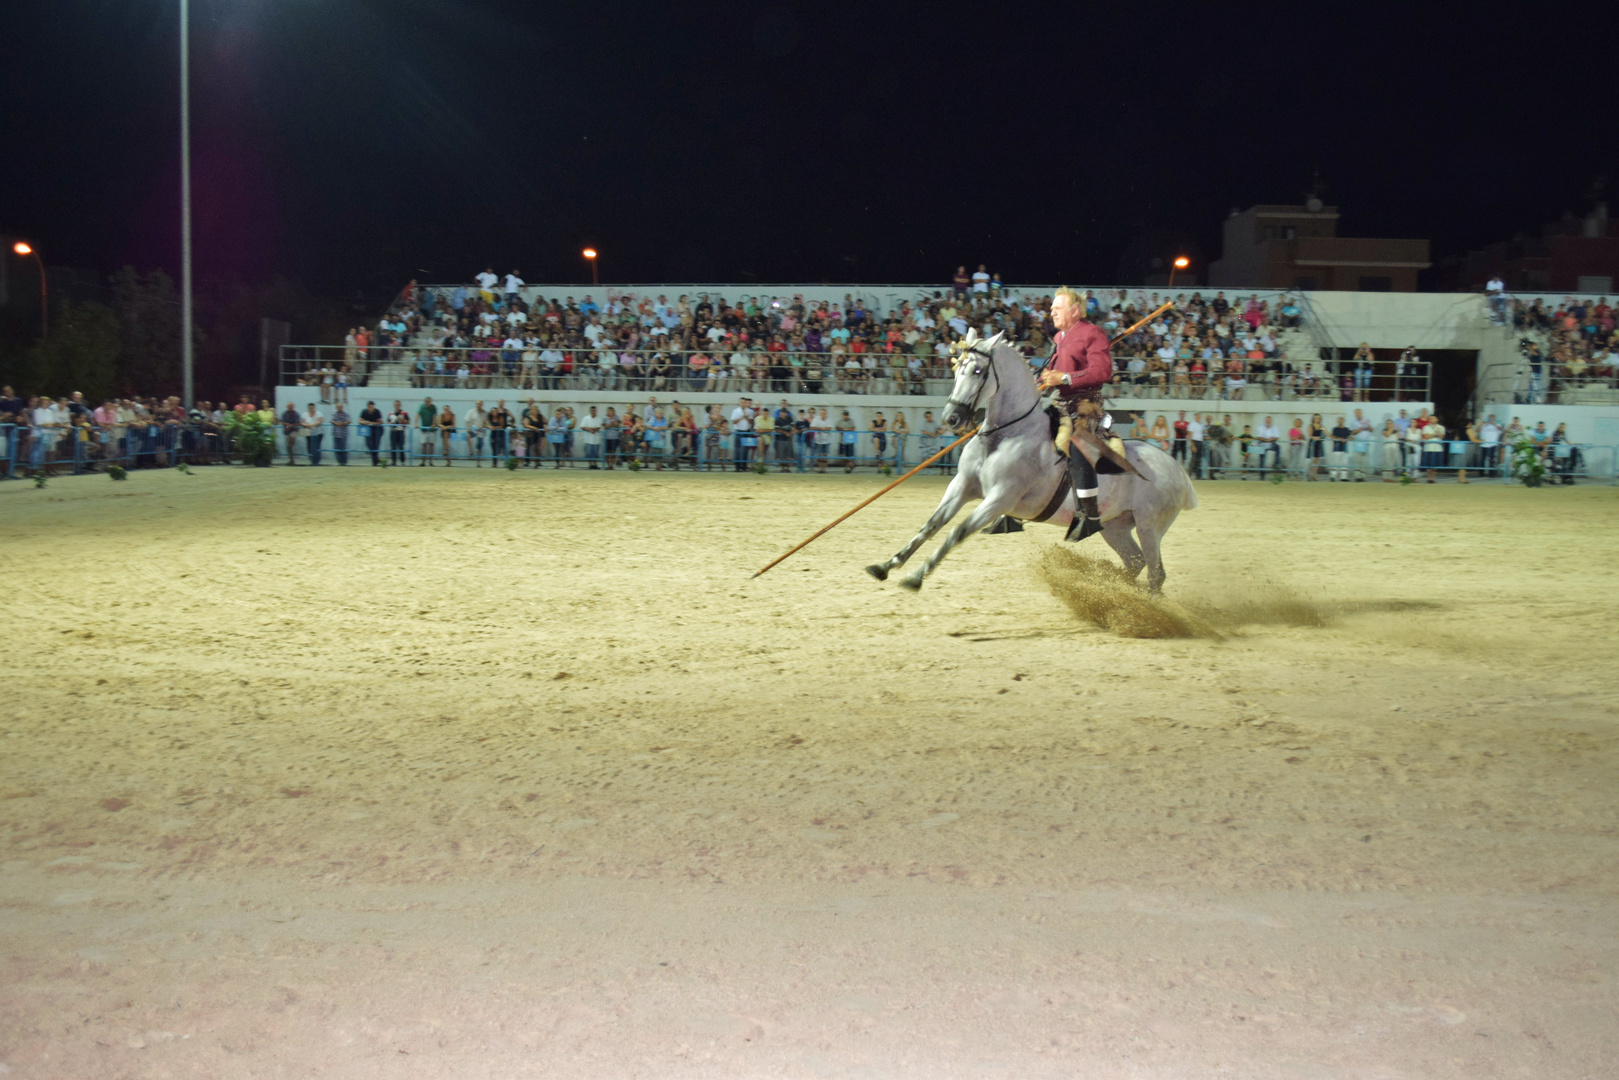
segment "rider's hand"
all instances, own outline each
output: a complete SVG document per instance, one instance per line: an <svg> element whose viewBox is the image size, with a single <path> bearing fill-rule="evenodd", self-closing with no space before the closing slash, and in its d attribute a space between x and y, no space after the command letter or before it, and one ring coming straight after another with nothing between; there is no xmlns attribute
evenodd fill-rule
<svg viewBox="0 0 1619 1080"><path fill-rule="evenodd" d="M1061 372L1044 372L1039 377L1037 384L1042 391L1049 390L1061 385L1063 376Z"/></svg>

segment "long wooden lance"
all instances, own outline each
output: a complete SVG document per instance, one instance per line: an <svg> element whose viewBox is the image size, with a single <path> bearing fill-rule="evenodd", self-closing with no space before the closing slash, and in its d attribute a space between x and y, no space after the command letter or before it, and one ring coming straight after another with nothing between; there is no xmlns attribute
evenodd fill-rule
<svg viewBox="0 0 1619 1080"><path fill-rule="evenodd" d="M973 437L979 431L979 426L975 425L956 440L858 504L754 573L751 578L757 578L904 482L934 463ZM1149 323L1172 307L1172 302L1167 302L1110 340L1110 347Z"/></svg>

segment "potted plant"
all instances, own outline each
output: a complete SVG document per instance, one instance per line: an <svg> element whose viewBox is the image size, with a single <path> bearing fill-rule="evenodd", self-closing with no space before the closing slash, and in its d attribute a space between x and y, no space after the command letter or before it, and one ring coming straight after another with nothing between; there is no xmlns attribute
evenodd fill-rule
<svg viewBox="0 0 1619 1080"><path fill-rule="evenodd" d="M241 458L244 463L260 467L269 467L275 454L276 438L274 425L266 420L257 412L233 413L227 416L226 433L228 444Z"/></svg>

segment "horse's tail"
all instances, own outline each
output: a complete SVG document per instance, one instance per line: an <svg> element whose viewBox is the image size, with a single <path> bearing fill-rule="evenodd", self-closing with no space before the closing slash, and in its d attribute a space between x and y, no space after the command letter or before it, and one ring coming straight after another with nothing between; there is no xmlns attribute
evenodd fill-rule
<svg viewBox="0 0 1619 1080"><path fill-rule="evenodd" d="M1189 475L1186 480L1182 502L1182 509L1186 510L1195 509L1199 506L1199 500L1192 482Z"/></svg>

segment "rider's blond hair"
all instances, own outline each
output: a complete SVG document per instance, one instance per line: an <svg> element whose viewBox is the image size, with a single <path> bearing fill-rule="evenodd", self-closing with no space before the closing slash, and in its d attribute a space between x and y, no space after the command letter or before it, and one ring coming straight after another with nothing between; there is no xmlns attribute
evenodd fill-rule
<svg viewBox="0 0 1619 1080"><path fill-rule="evenodd" d="M1056 290L1053 297L1053 305L1057 298L1065 296L1069 299L1070 304L1084 313L1086 309L1086 295L1065 285Z"/></svg>

